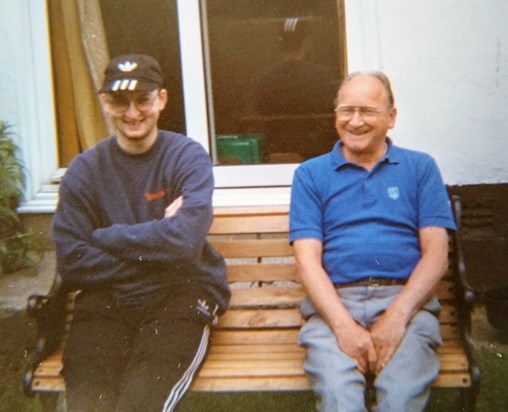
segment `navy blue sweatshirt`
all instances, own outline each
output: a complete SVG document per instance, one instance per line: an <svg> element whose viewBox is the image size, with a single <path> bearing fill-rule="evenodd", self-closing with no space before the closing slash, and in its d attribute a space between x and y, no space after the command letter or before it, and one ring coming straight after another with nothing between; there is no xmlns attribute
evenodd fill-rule
<svg viewBox="0 0 508 412"><path fill-rule="evenodd" d="M132 155L122 150L113 135L75 158L68 168L60 186L58 206L53 220L52 233L57 252L57 269L63 280L64 287L71 289L109 289L118 300L130 305L163 294L176 294L194 291L205 293L216 301L222 312L227 306L230 296L224 259L207 243L206 237L213 218L212 199L214 184L210 158L201 145L185 136L160 130L159 135L153 146L144 154ZM183 205L174 217L164 218L165 208L179 196L183 196Z"/></svg>

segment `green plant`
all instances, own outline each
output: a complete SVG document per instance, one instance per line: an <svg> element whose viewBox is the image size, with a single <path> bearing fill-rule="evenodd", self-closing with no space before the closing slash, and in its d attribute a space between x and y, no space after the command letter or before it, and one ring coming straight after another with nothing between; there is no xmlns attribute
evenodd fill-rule
<svg viewBox="0 0 508 412"><path fill-rule="evenodd" d="M34 267L35 263L30 252L42 253L43 249L42 243L38 236L31 231L24 229L16 210L21 201L25 184L24 166L17 156L19 149L12 140L13 133L10 126L0 120L0 273L11 273L26 267Z"/></svg>

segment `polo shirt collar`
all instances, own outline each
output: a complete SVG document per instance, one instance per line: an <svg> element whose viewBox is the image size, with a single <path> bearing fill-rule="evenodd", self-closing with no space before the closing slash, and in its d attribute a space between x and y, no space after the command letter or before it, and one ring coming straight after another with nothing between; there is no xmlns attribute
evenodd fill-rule
<svg viewBox="0 0 508 412"><path fill-rule="evenodd" d="M394 146L392 141L388 136L386 140L387 145L387 149L386 153L380 161L381 162L385 161L388 163L396 164L400 162L400 154L398 148ZM339 140L334 146L332 152L332 167L336 170L346 165L353 164L345 159L340 148L341 148L341 141Z"/></svg>
<svg viewBox="0 0 508 412"><path fill-rule="evenodd" d="M401 159L401 155L400 150L397 146L393 145L393 144L392 140L388 137L387 138L387 145L388 145L386 153L383 159L392 164L396 164L400 163Z"/></svg>

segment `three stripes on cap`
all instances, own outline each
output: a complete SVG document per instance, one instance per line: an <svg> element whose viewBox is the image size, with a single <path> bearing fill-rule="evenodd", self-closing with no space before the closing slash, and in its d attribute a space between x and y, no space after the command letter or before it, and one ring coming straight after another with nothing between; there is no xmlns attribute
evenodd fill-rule
<svg viewBox="0 0 508 412"><path fill-rule="evenodd" d="M134 79L123 79L121 80L117 80L113 83L112 87L112 91L125 90L136 90L137 84L138 84L138 80Z"/></svg>

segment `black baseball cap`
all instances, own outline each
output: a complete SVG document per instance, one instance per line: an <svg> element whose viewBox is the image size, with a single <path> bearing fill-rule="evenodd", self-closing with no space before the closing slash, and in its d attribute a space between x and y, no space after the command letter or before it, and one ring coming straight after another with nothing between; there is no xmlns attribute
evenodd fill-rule
<svg viewBox="0 0 508 412"><path fill-rule="evenodd" d="M133 91L137 90L146 91L152 91L162 87L163 81L161 69L157 60L150 56L142 54L129 54L115 57L109 62L104 73L104 81L99 93L103 93L119 91Z"/></svg>

